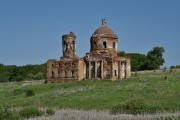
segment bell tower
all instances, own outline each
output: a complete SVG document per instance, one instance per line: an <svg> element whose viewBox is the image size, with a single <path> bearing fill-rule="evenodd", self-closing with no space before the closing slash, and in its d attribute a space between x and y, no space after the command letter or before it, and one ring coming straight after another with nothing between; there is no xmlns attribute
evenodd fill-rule
<svg viewBox="0 0 180 120"><path fill-rule="evenodd" d="M68 58L72 58L76 57L76 37L74 33L73 32L69 32L71 33L62 36L62 47L63 57Z"/></svg>

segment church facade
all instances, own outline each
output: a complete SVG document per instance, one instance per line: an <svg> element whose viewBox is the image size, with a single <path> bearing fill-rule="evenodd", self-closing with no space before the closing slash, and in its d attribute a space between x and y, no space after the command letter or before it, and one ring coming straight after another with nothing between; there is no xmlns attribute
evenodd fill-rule
<svg viewBox="0 0 180 120"><path fill-rule="evenodd" d="M90 39L90 52L88 53L82 58L77 57L76 52L76 37L75 35L72 31L68 34L62 36L62 50L63 54L58 61L58 59L51 59L47 61L47 82L60 82L77 81L86 80L84 79L91 80L91 79L98 80L116 80L125 79L130 77L131 73L130 59L129 58L121 57L117 56L118 48L118 38L114 32L106 25L106 21L104 18L102 21L102 26L99 27L93 34Z"/></svg>

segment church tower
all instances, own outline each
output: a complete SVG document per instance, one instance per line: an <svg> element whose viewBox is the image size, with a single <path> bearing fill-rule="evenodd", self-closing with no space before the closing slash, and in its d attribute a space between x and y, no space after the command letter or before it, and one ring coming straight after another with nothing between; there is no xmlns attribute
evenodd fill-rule
<svg viewBox="0 0 180 120"><path fill-rule="evenodd" d="M71 33L62 36L62 47L63 57L68 58L66 59L70 58L69 59L76 57L76 37L74 33L73 32L69 32Z"/></svg>
<svg viewBox="0 0 180 120"><path fill-rule="evenodd" d="M118 38L116 34L106 25L106 20L104 19L102 19L102 26L101 26L97 29L96 30L91 37L90 42L90 52L92 52L96 53L101 52L102 57L103 56L107 56L112 57L117 56L117 50Z"/></svg>

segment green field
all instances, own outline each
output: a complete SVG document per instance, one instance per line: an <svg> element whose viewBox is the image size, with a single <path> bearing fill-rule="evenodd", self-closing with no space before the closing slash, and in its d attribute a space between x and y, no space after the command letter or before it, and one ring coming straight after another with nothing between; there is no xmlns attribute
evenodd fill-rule
<svg viewBox="0 0 180 120"><path fill-rule="evenodd" d="M40 107L51 108L64 108L83 109L109 110L114 106L118 104L122 104L132 99L143 99L147 104L154 106L158 106L162 110L166 110L170 111L175 110L180 111L180 70L174 70L170 72L170 70L165 70L167 71L163 71L141 72L133 73L131 78L126 80L112 81L90 81L76 82L55 84L44 84L43 81L39 82L30 82L0 83L0 106L5 105L5 104L12 107L36 106Z"/></svg>

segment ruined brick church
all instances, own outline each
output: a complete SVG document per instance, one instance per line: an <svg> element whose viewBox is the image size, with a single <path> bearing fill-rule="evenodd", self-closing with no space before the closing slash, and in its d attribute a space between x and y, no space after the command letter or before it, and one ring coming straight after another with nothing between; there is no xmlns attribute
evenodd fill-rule
<svg viewBox="0 0 180 120"><path fill-rule="evenodd" d="M71 81L92 80L90 79L99 80L117 80L126 78L130 77L131 72L130 59L123 57L121 57L117 56L118 48L118 38L114 32L111 29L107 27L105 18L102 21L102 26L99 27L92 35L90 39L90 52L86 54L83 58L79 58L76 54L76 37L74 33L72 31L68 34L62 36L62 50L63 54L60 58L60 60L56 59L51 59L47 61L47 82L66 82Z"/></svg>

